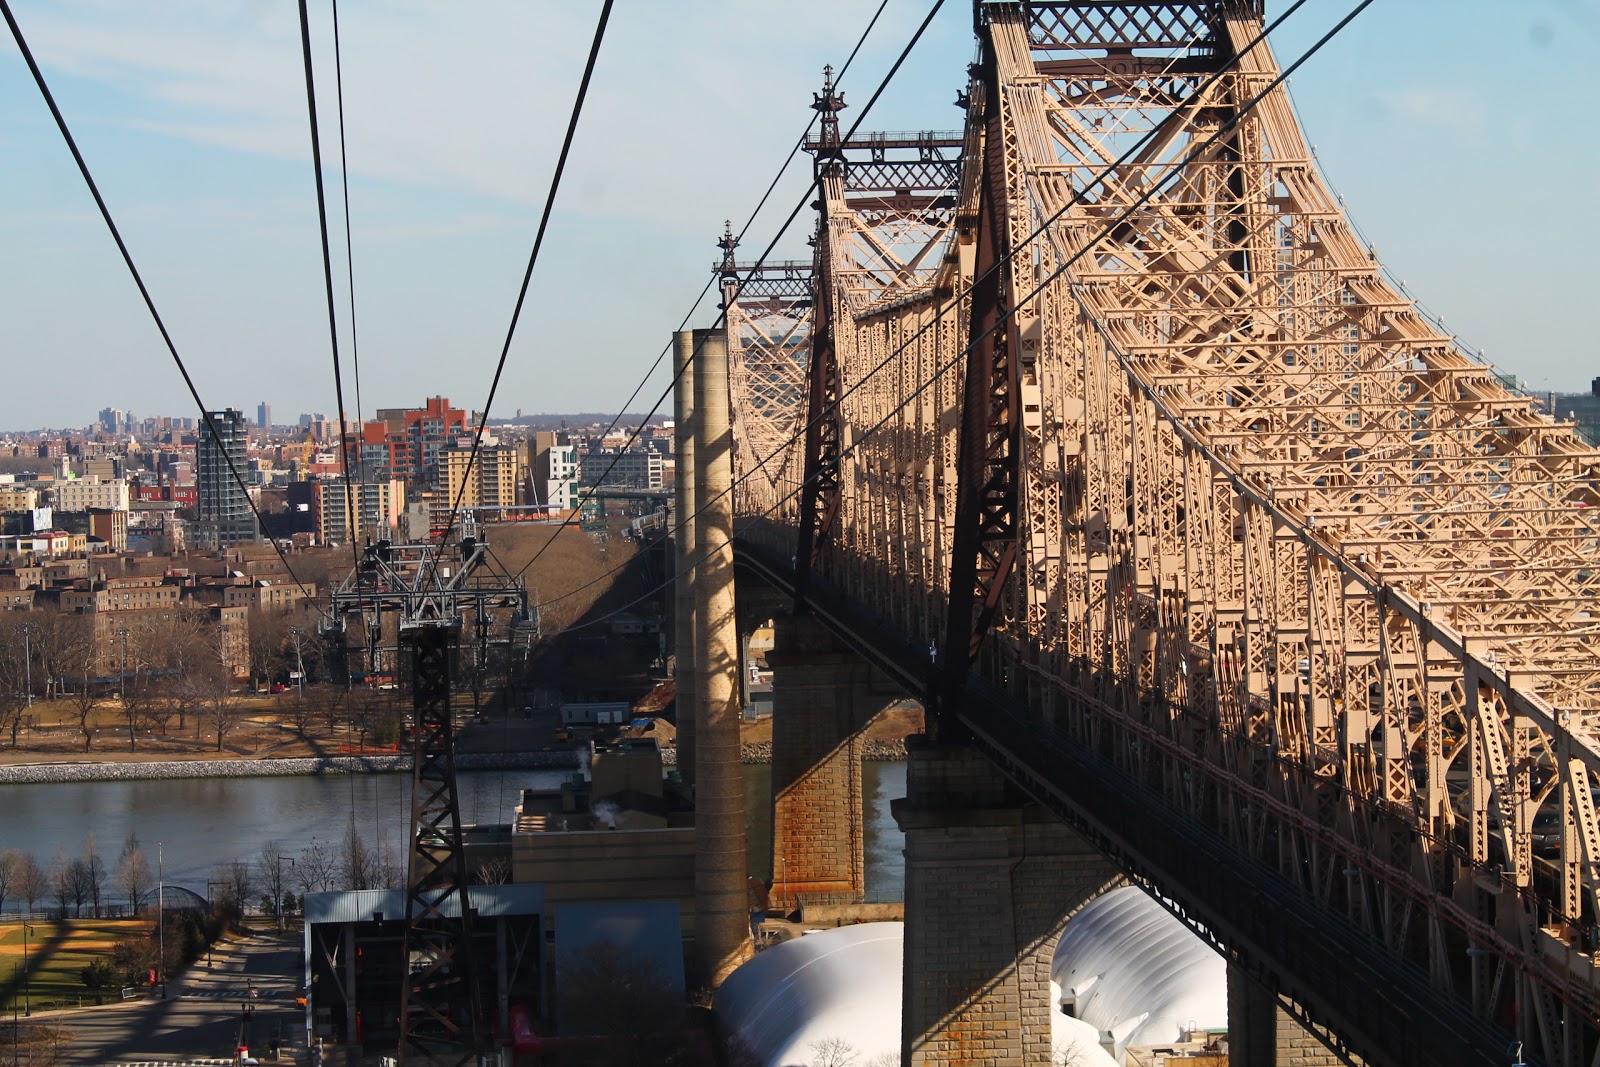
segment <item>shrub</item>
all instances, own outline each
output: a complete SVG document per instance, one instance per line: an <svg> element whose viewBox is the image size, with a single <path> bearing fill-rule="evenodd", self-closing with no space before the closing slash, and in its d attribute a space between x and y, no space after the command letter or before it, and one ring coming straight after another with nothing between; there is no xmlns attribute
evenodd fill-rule
<svg viewBox="0 0 1600 1067"><path fill-rule="evenodd" d="M83 986L94 991L111 987L119 983L116 969L109 960L101 959L96 959L83 967L80 973Z"/></svg>

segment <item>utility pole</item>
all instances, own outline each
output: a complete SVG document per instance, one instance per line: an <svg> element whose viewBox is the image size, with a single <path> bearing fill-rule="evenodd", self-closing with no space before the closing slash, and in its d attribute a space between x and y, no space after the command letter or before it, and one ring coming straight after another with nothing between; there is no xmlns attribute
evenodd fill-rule
<svg viewBox="0 0 1600 1067"><path fill-rule="evenodd" d="M120 638L122 649L122 659L119 677L119 700L126 705L127 654L129 630L124 627L116 629L116 635Z"/></svg>
<svg viewBox="0 0 1600 1067"><path fill-rule="evenodd" d="M158 955L157 976L161 989L161 999L166 1000L164 920L164 866L163 843L158 841Z"/></svg>
<svg viewBox="0 0 1600 1067"><path fill-rule="evenodd" d="M297 694L303 701L304 674L303 663L301 651L300 629L296 627L290 629L296 652L296 670Z"/></svg>

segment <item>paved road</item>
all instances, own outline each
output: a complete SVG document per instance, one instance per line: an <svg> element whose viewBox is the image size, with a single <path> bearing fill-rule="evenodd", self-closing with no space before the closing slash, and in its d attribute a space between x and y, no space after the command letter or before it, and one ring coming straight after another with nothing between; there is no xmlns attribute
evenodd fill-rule
<svg viewBox="0 0 1600 1067"><path fill-rule="evenodd" d="M125 1067L174 1064L231 1064L243 1023L250 1054L269 1064L268 1047L274 1033L282 1033L284 1064L305 1062L304 1014L295 1002L302 974L300 942L293 931L280 941L274 933L246 938L213 955L210 970L203 956L188 972L169 984L167 1000L147 999L99 1008L35 1016L67 1027L74 1035L65 1063L78 1067Z"/></svg>

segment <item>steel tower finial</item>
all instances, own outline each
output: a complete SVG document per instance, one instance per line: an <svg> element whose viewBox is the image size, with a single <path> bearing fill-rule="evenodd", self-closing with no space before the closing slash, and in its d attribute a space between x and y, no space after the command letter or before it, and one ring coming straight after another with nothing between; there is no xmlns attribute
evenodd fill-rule
<svg viewBox="0 0 1600 1067"><path fill-rule="evenodd" d="M814 93L812 108L820 114L821 120L818 159L837 158L840 144L837 114L848 106L844 101L842 94L834 91L833 68L829 65L824 67L824 84L821 93Z"/></svg>
<svg viewBox="0 0 1600 1067"><path fill-rule="evenodd" d="M740 243L737 237L732 234L731 227L731 220L725 220L725 234L717 241L717 246L723 250L723 256L721 267L724 275L734 270L734 250Z"/></svg>

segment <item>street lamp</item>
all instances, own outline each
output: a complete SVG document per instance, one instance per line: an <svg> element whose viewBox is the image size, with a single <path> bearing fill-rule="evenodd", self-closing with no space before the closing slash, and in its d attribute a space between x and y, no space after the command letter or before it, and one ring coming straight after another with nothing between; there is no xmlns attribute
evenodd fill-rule
<svg viewBox="0 0 1600 1067"><path fill-rule="evenodd" d="M161 988L161 999L166 999L164 921L165 908L164 895L164 866L163 843L158 841L158 960L157 975Z"/></svg>
<svg viewBox="0 0 1600 1067"><path fill-rule="evenodd" d="M216 911L213 893L214 887L222 883L212 880L207 880L208 919L214 919ZM212 970L212 954L213 940L208 937L206 947L206 965L208 970Z"/></svg>
<svg viewBox="0 0 1600 1067"><path fill-rule="evenodd" d="M26 701L27 707L31 708L32 702L31 673L31 637L38 631L33 623L24 623L19 627L24 637L25 653L25 679Z"/></svg>
<svg viewBox="0 0 1600 1067"><path fill-rule="evenodd" d="M34 929L24 920L23 924L24 934L24 950L23 973L24 995L25 1004L23 1016L31 1016L31 979L28 960L29 950L28 936Z"/></svg>
<svg viewBox="0 0 1600 1067"><path fill-rule="evenodd" d="M116 630L116 634L121 641L122 649L122 660L119 681L119 699L126 705L127 656L129 629L122 627Z"/></svg>
<svg viewBox="0 0 1600 1067"><path fill-rule="evenodd" d="M297 694L303 701L304 674L303 661L301 653L300 628L291 628L291 634L293 638L296 654L296 670Z"/></svg>

